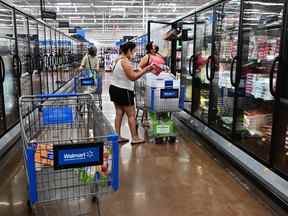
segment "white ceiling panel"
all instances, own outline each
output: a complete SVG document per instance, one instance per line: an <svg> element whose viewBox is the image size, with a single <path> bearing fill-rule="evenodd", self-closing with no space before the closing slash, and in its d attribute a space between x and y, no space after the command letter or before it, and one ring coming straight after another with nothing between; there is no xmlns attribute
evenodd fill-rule
<svg viewBox="0 0 288 216"><path fill-rule="evenodd" d="M146 32L147 22L149 20L170 21L182 16L190 12L199 6L200 6L210 1L208 0L144 0L80 0L45 0L45 4L46 10L54 11L57 12L57 21L70 21L70 27L79 26L89 31L89 36L91 36L93 31L96 40L105 43L115 40L115 35L120 38L124 35L130 34L133 35L137 34L139 35ZM17 7L39 18L40 16L40 0L10 0ZM47 19L47 22L57 25L58 23ZM105 34L105 41L98 35Z"/></svg>

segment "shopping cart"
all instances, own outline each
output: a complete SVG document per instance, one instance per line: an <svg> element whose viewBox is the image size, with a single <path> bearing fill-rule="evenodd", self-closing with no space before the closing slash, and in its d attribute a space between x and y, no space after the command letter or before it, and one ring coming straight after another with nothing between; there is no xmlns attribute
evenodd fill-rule
<svg viewBox="0 0 288 216"><path fill-rule="evenodd" d="M137 112L137 120L138 118L138 113L143 112L142 119L142 124L144 118L145 120L149 113L150 137L154 138L156 143L161 143L165 141L172 142L176 141L176 128L174 123L171 118L171 113L179 111L180 93L180 82L170 73L162 73L158 76L152 74L148 74L144 77L135 83L136 106Z"/></svg>
<svg viewBox="0 0 288 216"><path fill-rule="evenodd" d="M94 98L94 101L97 103L101 110L102 110L102 74L95 71L87 70L82 70L80 74L74 78L74 82L73 87L75 93L84 93L93 94Z"/></svg>
<svg viewBox="0 0 288 216"><path fill-rule="evenodd" d="M34 96L24 96L20 98L20 111L24 158L28 186L29 204L33 212L37 215L86 215L93 212L101 215L99 199L102 195L118 190L119 186L119 147L117 142L118 138L114 133L112 128L109 122L99 110L93 100L93 95L85 94L65 93L67 94L58 94Z"/></svg>

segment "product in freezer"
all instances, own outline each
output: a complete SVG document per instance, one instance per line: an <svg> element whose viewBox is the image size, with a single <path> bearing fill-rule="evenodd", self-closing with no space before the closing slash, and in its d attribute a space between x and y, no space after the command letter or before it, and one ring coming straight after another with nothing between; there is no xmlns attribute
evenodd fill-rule
<svg viewBox="0 0 288 216"><path fill-rule="evenodd" d="M258 135L262 136L263 134L261 131L262 127L264 126L272 123L272 113L263 112L259 111L249 111L245 112L244 113L244 125L251 135Z"/></svg>
<svg viewBox="0 0 288 216"><path fill-rule="evenodd" d="M256 74L248 73L246 76L245 91L246 95L251 95L257 98L265 100L272 100L275 98L271 95L270 90L270 84L269 75L263 74Z"/></svg>
<svg viewBox="0 0 288 216"><path fill-rule="evenodd" d="M263 134L262 138L262 142L269 145L271 143L272 129L272 125L270 122L269 124L263 125L260 130L261 130L262 134Z"/></svg>

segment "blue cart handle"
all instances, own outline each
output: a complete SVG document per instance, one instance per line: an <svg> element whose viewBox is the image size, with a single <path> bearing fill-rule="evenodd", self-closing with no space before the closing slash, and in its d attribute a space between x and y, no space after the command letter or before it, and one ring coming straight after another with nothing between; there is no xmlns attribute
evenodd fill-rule
<svg viewBox="0 0 288 216"><path fill-rule="evenodd" d="M36 95L37 98L51 98L66 97L76 97L80 95L79 93L55 93L53 94L44 94Z"/></svg>

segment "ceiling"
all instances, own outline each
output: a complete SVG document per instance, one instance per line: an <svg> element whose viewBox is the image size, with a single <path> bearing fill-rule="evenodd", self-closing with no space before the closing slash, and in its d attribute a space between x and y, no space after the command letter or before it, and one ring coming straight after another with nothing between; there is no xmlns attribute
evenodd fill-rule
<svg viewBox="0 0 288 216"><path fill-rule="evenodd" d="M57 21L47 20L50 24L57 26L59 21L69 21L71 27L81 27L87 30L87 37L94 42L105 44L110 44L117 39L119 39L124 35L140 35L146 32L148 20L152 20L171 21L186 14L203 4L209 2L209 0L80 0L44 0L46 10L57 12ZM10 0L16 7L21 9L40 18L40 0Z"/></svg>

